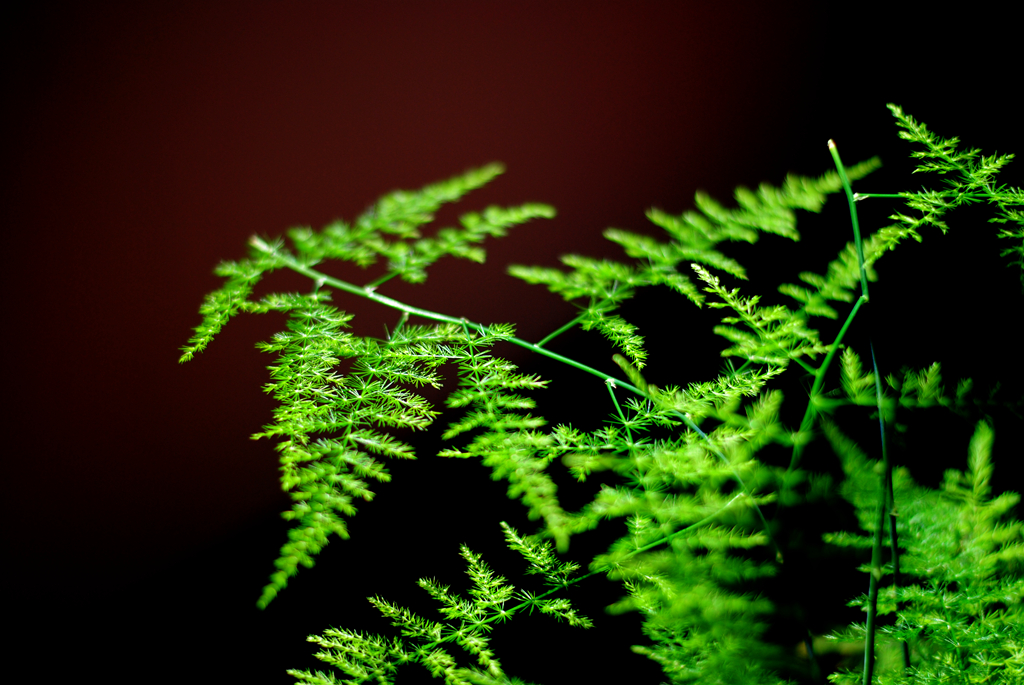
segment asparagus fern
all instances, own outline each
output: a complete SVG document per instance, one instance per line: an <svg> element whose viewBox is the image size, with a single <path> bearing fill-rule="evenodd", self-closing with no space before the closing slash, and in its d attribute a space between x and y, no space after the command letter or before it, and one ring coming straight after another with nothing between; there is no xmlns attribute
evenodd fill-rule
<svg viewBox="0 0 1024 685"><path fill-rule="evenodd" d="M272 421L253 437L273 439L280 458L281 484L294 503L284 516L294 523L259 603L263 608L335 537L348 537L346 519L390 477L384 458L415 459L414 445L395 437L397 429L424 430L441 414L416 389L442 386L441 366L457 368L458 384L444 402L462 414L448 425L442 457L480 460L540 526L526 537L503 523L507 545L520 554L548 588L541 595L517 589L465 546L460 550L473 585L467 598L428 578L419 583L441 606L439 622L375 596L369 601L399 630L396 638L334 628L311 638L331 672L289 671L301 683L393 683L400 666L417 663L448 683L513 683L488 641L492 627L533 608L584 629L590 625L563 593L584 579L602 575L623 586L625 597L610 610L640 612L648 642L633 650L657 662L672 683L773 683L821 680L807 624L803 630L812 662L800 662L776 631L780 616L804 616L814 599L775 591L794 571L785 561L808 545L788 513L810 502L846 498L862 529L829 532L820 545L870 551L868 593L853 602L868 618L833 637L864 640L864 667L830 676L836 682L1018 682L1024 673L1020 608L1024 553L1014 493L991 497L993 427L967 379L950 395L941 384L941 366L883 374L871 342L869 364L845 340L868 299L877 264L907 236L920 242L925 225L950 230L946 215L960 205L983 201L994 206L1000 238L1021 242L1001 252L1024 271L1024 192L994 182L1013 155L986 156L935 134L891 104L902 137L917 145L918 171L947 175L945 189L893 194L853 194L851 184L880 166L876 158L846 169L830 142L835 168L814 179L790 174L781 185L736 190L734 210L698 193L694 210L675 216L651 209L646 216L667 235L664 240L612 228L604 235L624 249L624 261L566 255L563 269L516 266L509 273L575 303L580 314L537 343L520 340L511 324L474 322L402 303L380 292L392 277L422 284L434 262L448 255L483 262L483 242L529 220L554 217L554 209L538 203L463 214L457 227L422 233L440 207L493 180L503 169L494 164L418 190L391 192L350 225L339 220L320 231L293 228L286 241L253 237L248 258L217 267L227 282L200 307L203 318L180 359L189 361L238 313L283 313L287 328L258 348L275 355L266 389L279 402ZM693 306L720 309L725 372L676 385L656 386L642 375L651 360L642 331L623 314L622 304L652 286L665 286ZM800 238L796 211L821 212L830 196L843 191L848 201L854 237L834 259L777 288L787 305L750 282L744 266L728 255L729 243ZM977 421L966 472L950 472L939 491L917 484L893 460L887 440L907 411L931 408ZM575 369L609 395L608 418L594 431L546 422L532 395L549 383L494 354L496 343L512 343ZM547 349L549 341L575 326L600 333L612 345L621 375L613 375ZM364 297L401 312L400 324L382 338L353 335L347 328L352 316L332 304L336 298ZM573 577L580 564L561 560L573 536L600 526L619 526L623 534L607 551L585 561L590 573ZM602 484L593 499L575 511L562 505L551 469L564 467L581 483L602 472ZM908 210L893 214L894 224L861 236L856 203L871 198L903 199ZM275 269L290 269L311 279L311 291L252 297L255 283ZM318 268L325 260L343 260L365 267L384 259L386 274L361 286L338 280ZM862 449L843 432L838 418L859 410L879 423L879 445ZM794 375L804 391L800 424L786 425L781 384ZM809 449L822 434L840 461L838 483ZM843 321L838 333L818 324L820 319Z"/></svg>

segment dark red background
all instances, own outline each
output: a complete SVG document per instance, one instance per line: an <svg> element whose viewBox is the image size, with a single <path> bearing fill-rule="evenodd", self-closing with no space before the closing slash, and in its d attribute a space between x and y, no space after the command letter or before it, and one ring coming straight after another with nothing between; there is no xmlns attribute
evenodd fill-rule
<svg viewBox="0 0 1024 685"><path fill-rule="evenodd" d="M334 543L320 568L304 572L267 613L252 608L284 533L273 446L247 438L270 418L271 400L260 391L269 359L252 349L281 323L275 319L234 321L205 354L186 366L176 364L203 295L219 283L210 270L220 259L241 257L247 236L354 217L386 190L421 186L495 159L509 172L442 218L492 203L549 202L560 212L488 245L488 264L443 263L422 287L388 283L386 295L481 322L516 321L522 337L536 340L571 317L572 309L557 298L503 275L508 263L556 264L560 253L617 254L599 235L608 225L649 232L642 212L650 206L680 213L699 187L725 200L735 185L779 182L788 170L817 175L832 165L824 142L836 138L848 164L880 153L888 167L871 190L902 177L909 148L898 139L885 102L895 101L943 135L957 135L988 152L1022 151L1018 106L998 89L1019 90L1019 60L1009 28L983 11L941 22L888 7L885 14L857 4L842 12L811 2L763 3L176 3L112 5L26 4L9 16L6 31L3 182L6 409L4 527L9 592L17 596L40 656L19 661L74 676L106 671L105 682L132 681L131 670L148 663L145 681L188 677L190 682L289 682L283 668L310 666L303 635L366 613L348 603L366 594L400 594L418 577L435 573L430 550L454 560L457 542L490 545L499 515L529 527L518 505L503 508L503 488L472 463L436 466L446 474L473 474L458 496L501 512L462 522L416 489L428 472L405 469L353 523L353 541ZM941 298L964 268L964 247L892 299L936 301L935 307L901 315L909 336L936 325L932 345L906 347L926 364L943 349L980 337L956 314L978 303ZM668 348L652 375L680 384L719 361L697 355ZM356 313L356 332L378 334L394 314L338 299L339 306ZM391 522L387 568L374 538L358 543L363 518ZM821 242L785 253L767 243L746 256L792 256L794 271L809 267L798 257L820 254ZM693 310L673 299L645 315L662 326ZM601 661L635 664L654 681L658 670L638 657L604 651ZM822 241L833 251L849 238L843 213ZM1012 352L1005 313L987 323L1002 349ZM1001 248L983 223L958 240ZM563 664L566 671L511 672L542 681L583 667ZM968 278L1015 284L1012 271ZM511 639L506 664L528 660ZM337 272L359 283L369 279L353 267ZM283 274L275 288L305 287Z"/></svg>

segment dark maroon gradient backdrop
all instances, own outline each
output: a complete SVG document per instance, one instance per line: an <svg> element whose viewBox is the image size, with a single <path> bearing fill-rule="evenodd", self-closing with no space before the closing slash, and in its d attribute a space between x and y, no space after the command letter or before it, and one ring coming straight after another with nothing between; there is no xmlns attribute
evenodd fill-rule
<svg viewBox="0 0 1024 685"><path fill-rule="evenodd" d="M29 4L11 16L6 31L3 186L6 411L4 524L9 585L46 628L77 630L80 656L59 668L84 675L108 668L106 683L133 680L124 670L149 662L148 681L173 673L192 682L286 681L284 666L306 666L304 635L347 618L315 598L334 567L304 572L309 586L288 588L305 604L258 613L251 607L284 532L275 515L287 504L277 485L273 445L247 438L270 418L271 400L260 392L269 359L253 350L281 322L240 318L190 365L176 364L203 295L219 284L210 269L221 259L241 257L250 234L278 235L289 227L354 217L386 190L421 186L493 160L506 163L508 173L441 218L495 203L548 202L560 212L489 243L486 266L446 261L420 287L388 283L386 295L481 322L516 321L522 337L536 340L568 319L571 306L503 274L509 263L555 265L561 253L617 254L599 235L608 225L648 232L643 213L651 205L680 213L700 187L725 200L735 185L779 181L787 170L818 175L831 164L824 142L835 137L848 164L879 153L900 170L907 157L884 104L893 100L946 135L960 135L988 152L1020 149L1019 109L990 93L995 84L1020 90L1019 60L1006 43L984 54L971 42L1010 36L998 23L972 17L956 19L946 31L968 30L955 51L928 52L944 36L935 20L821 10L818 3L365 2L361 3L253 3ZM360 333L380 333L394 314L338 298ZM432 571L425 560L399 556L403 586ZM363 518L404 506L385 487ZM428 519L421 530L395 529L395 552L431 531ZM504 495L474 463L447 468L473 470L495 501ZM338 598L386 591L376 587L355 591L339 582ZM302 289L302 282L282 273L270 286ZM370 277L343 266L335 272L358 283ZM683 305L675 302L654 317L669 322ZM97 633L96 616L118 628Z"/></svg>

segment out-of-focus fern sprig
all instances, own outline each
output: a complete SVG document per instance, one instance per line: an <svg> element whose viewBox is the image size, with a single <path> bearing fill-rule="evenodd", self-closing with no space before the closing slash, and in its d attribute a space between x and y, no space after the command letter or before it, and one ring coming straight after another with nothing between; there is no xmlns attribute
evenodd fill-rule
<svg viewBox="0 0 1024 685"><path fill-rule="evenodd" d="M977 148L958 149L960 142L958 137L944 138L935 134L896 105L888 104L900 127L899 137L926 147L911 153L912 158L924 160L913 172L932 172L945 176L946 190L924 190L917 192L903 192L896 194L856 194L856 200L872 197L904 197L908 208L921 212L920 217L899 213L889 217L899 223L880 232L880 237L886 249L890 249L907 236L920 242L919 228L929 225L937 227L944 233L949 229L944 217L948 211L959 206L980 202L996 205L997 213L988 221L1004 225L998 232L998 236L1018 243L1003 250L1000 254L1011 258L1011 263L1021 268L1021 282L1024 289L1024 189L995 184L996 176L1015 156L1010 154L984 156Z"/></svg>
<svg viewBox="0 0 1024 685"><path fill-rule="evenodd" d="M820 213L828 195L843 188L837 172L828 172L817 179L790 174L780 188L762 183L756 192L740 187L734 192L738 208L728 209L700 191L695 197L696 210L676 216L651 208L646 217L670 235L668 243L621 229L607 229L605 237L622 246L627 255L637 260L634 264L569 255L561 259L570 272L552 268L512 266L509 273L528 282L543 284L568 301L585 300L579 316L544 340L540 345L575 325L597 330L619 347L640 371L648 359L643 339L634 326L613 312L622 302L634 296L638 288L664 284L699 306L706 300L706 292L722 295L714 286L703 289L678 267L693 265L702 281L712 278L705 267L713 268L742 280L747 280L745 267L720 251L720 244L732 242L756 243L764 234L773 234L799 242L795 209ZM808 314L828 314L827 300L851 301L853 296L849 289L856 280L848 259L831 267L828 276L801 275L815 290L791 287L784 292L803 302ZM750 342L757 339L730 325L715 330L749 349L750 354L734 352L749 359L760 355L761 347ZM777 309L754 316L764 320L765 330L797 324L788 309ZM861 178L881 165L876 157L848 169L849 178ZM784 330L772 341L764 340L772 358L779 358L778 340L786 336ZM756 297L740 307L747 316L743 323L751 324L751 307L757 304ZM806 352L793 355L783 354L787 361Z"/></svg>
<svg viewBox="0 0 1024 685"><path fill-rule="evenodd" d="M1024 681L1024 542L1022 523L1011 516L1020 496L1010 491L991 498L993 428L980 420L970 441L967 472L947 470L943 486L936 490L916 484L904 468L894 473L893 492L900 514L895 518L900 542L900 585L890 584L879 594L878 615L894 615L895 621L879 629L886 646L875 681L887 685L916 685L928 683L988 683L1008 685ZM826 433L847 473L842 493L855 506L863 529L873 533L876 489L871 476L875 464L833 424L826 423ZM839 546L869 548L873 538L836 532L825 536L826 541ZM830 636L837 640L864 639L865 626L858 624ZM833 674L833 683L861 683L859 671ZM899 645L906 645L907 665L899 654ZM852 601L851 606L866 606L865 596ZM882 568L883 576L892 577L891 563Z"/></svg>

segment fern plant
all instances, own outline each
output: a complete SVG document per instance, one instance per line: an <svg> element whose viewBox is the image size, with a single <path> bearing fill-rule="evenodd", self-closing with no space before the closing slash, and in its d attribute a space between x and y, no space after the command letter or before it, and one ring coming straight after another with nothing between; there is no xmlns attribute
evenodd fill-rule
<svg viewBox="0 0 1024 685"><path fill-rule="evenodd" d="M1024 672L1021 596L1024 591L1024 547L1012 492L991 497L994 398L975 394L968 379L947 395L939 366L882 375L863 315L878 260L929 225L947 232L946 215L960 205L987 202L1008 246L1000 255L1024 273L1024 191L994 182L1013 155L986 156L935 134L891 104L901 137L916 145L917 171L946 174L946 188L893 194L853 194L851 184L880 166L877 158L846 168L830 141L835 168L814 179L790 174L781 185L736 190L734 209L698 193L694 210L676 216L652 209L647 217L666 234L663 240L612 228L604 234L630 258L621 262L566 255L563 269L517 266L510 273L576 305L579 315L535 344L518 338L511 324L480 323L408 305L382 294L390 278L423 283L431 265L446 255L483 262L482 242L526 221L555 216L549 205L530 204L463 214L457 226L422 235L440 207L491 181L503 168L494 164L415 191L389 193L354 222L290 230L290 242L252 237L249 258L217 267L227 282L201 306L202 320L180 359L192 359L236 313L284 313L288 325L258 348L275 355L266 389L279 403L271 422L253 437L276 440L283 487L294 503L283 516L294 523L258 604L265 608L333 537L348 538L345 520L390 477L385 458L415 459L414 446L394 437L395 429L423 430L441 414L416 390L444 385L442 366L457 368L458 386L444 397L448 408L462 413L444 431L442 457L480 460L540 526L525 536L503 522L506 542L546 584L543 593L516 588L467 547L461 549L472 584L468 598L427 577L418 582L440 606L441 622L374 596L370 601L398 632L390 637L337 628L309 638L329 671L289 671L298 681L312 683L391 683L405 664L417 664L447 683L514 683L489 644L493 627L533 609L583 629L591 625L565 593L584 578L601 575L622 585L625 595L609 611L639 611L647 641L632 650L657 662L671 683L773 683L820 681L825 675L810 628L814 597L782 591L807 547L864 556L865 588L849 588L848 597L866 616L830 639L863 643L863 665L828 675L834 682L1020 682ZM642 332L623 313L623 303L652 286L663 286L696 306L724 311L714 332L725 340L726 368L702 380L657 387L642 375L650 359ZM848 201L854 237L835 259L778 288L787 304L769 304L771 294L749 294L744 266L727 254L730 242L754 243L765 235L799 241L796 210L819 213L830 195L842 192ZM977 424L965 473L950 471L938 491L916 483L890 453L898 415L931 406ZM514 344L573 368L608 394L608 420L590 432L565 423L549 426L531 394L548 383L494 354L497 342ZM599 332L615 350L615 376L548 349L550 341L574 327ZM352 316L332 303L356 295L399 311L399 322L383 337L356 336L346 329ZM801 506L843 498L861 530L836 529L808 543ZM573 536L601 526L621 526L622 535L581 574L579 562L561 560ZM590 502L574 510L561 504L551 470L565 467L581 483L600 471L603 484ZM895 223L862 236L856 204L871 198L901 199L908 209L891 216ZM309 292L252 296L257 281L275 269L289 269L311 279ZM330 277L319 265L334 259L365 267L386 259L386 274L361 286ZM839 424L853 410L875 419L881 428L876 444L858 446ZM783 421L783 386L795 376L803 418L794 426ZM795 656L782 617L795 617L807 658ZM846 343L848 331L866 325L869 350L857 352ZM834 457L821 453L823 435Z"/></svg>

